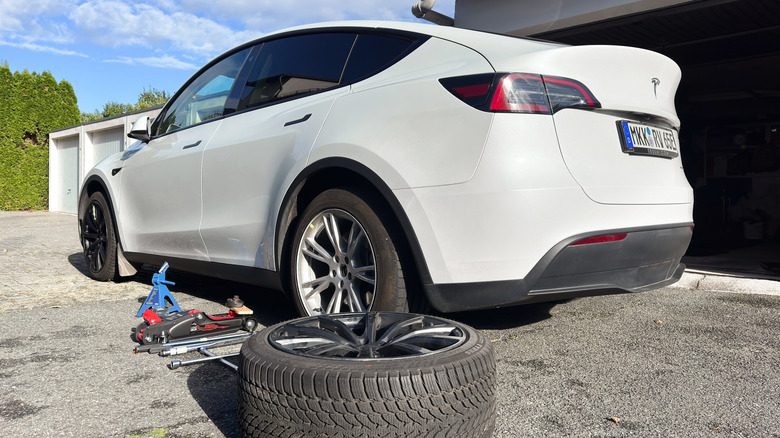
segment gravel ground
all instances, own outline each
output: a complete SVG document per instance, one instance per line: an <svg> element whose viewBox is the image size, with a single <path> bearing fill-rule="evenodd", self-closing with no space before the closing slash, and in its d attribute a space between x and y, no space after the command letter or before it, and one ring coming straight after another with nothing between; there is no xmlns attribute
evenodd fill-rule
<svg viewBox="0 0 780 438"><path fill-rule="evenodd" d="M780 297L756 292L776 290L776 283L733 282L727 286L709 276L687 277L677 286L635 295L605 296L487 311L446 315L484 331L495 347L498 367L498 421L494 437L780 437ZM0 212L0 429L5 437L124 437L143 436L188 437L237 437L235 373L217 363L167 370L168 359L145 354L133 356L130 330L138 324L135 314L149 290L155 267L147 266L131 282L100 283L87 279L76 235L75 216L54 213ZM274 291L177 272L172 268L166 277L177 284L170 287L182 308L196 308L209 312L222 312L221 302L235 293L240 294L265 326L294 317L292 304Z"/></svg>
<svg viewBox="0 0 780 438"><path fill-rule="evenodd" d="M49 306L65 306L104 301L112 301L136 297L151 281L152 270L144 271L132 281L120 283L101 283L90 280L85 274L87 270L77 236L77 220L74 215L45 212L0 212L0 313L33 307Z"/></svg>

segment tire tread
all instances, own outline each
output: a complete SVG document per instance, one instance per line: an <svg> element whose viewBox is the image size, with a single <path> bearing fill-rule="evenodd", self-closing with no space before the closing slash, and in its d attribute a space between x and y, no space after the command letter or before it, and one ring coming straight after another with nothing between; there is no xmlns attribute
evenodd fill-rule
<svg viewBox="0 0 780 438"><path fill-rule="evenodd" d="M471 335L481 336L480 348L468 354L456 355L457 360L449 361L428 360L424 363L401 361L395 369L374 369L348 363L343 367L336 367L329 361L297 356L285 366L262 356L274 347L256 348L256 339L247 342L242 349L239 371L239 416L242 433L246 437L415 437L468 438L489 437L495 424L495 389L496 375L494 355L491 344L474 330Z"/></svg>

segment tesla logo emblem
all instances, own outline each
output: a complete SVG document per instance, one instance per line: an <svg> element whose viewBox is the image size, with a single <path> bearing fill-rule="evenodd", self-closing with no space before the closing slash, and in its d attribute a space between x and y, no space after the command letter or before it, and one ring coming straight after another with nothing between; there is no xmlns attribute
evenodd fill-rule
<svg viewBox="0 0 780 438"><path fill-rule="evenodd" d="M651 81L653 83L654 89L654 94L657 99L657 90L658 84L659 86L661 82L660 79L656 78L652 78Z"/></svg>

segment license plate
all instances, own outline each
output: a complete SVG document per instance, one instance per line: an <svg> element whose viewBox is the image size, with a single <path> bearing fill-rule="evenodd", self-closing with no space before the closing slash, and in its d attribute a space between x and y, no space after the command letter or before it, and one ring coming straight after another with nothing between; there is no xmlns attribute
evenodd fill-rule
<svg viewBox="0 0 780 438"><path fill-rule="evenodd" d="M622 150L628 154L645 155L673 158L679 156L679 147L677 134L673 130L662 128L626 121L618 121L617 124L621 141Z"/></svg>

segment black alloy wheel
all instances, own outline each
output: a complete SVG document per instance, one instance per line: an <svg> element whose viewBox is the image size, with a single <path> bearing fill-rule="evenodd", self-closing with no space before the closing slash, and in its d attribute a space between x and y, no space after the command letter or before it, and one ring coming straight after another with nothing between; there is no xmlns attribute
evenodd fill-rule
<svg viewBox="0 0 780 438"><path fill-rule="evenodd" d="M468 335L460 326L446 320L432 316L384 312L370 312L366 314L361 313L335 314L327 317L307 318L280 325L267 336L273 346L283 351L308 357L320 358L382 359L421 356L445 351L466 341Z"/></svg>
<svg viewBox="0 0 780 438"><path fill-rule="evenodd" d="M115 280L116 275L117 244L114 226L110 210L103 194L95 191L89 198L82 208L79 224L80 238L86 263L90 276L101 281Z"/></svg>

